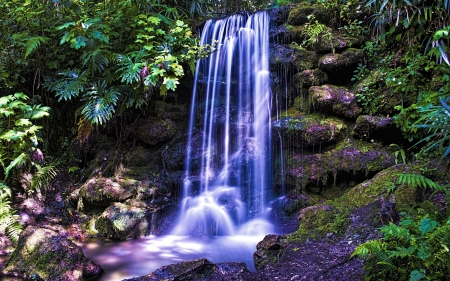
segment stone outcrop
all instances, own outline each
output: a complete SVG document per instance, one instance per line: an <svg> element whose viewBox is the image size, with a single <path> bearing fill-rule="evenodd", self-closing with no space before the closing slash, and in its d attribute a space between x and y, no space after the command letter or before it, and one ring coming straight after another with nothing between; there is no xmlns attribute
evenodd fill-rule
<svg viewBox="0 0 450 281"><path fill-rule="evenodd" d="M278 259L288 244L286 236L280 235L275 235L271 234L265 236L263 240L258 243L256 247L257 251L253 255L253 259L256 269L260 270L260 269L264 268L267 264L272 263Z"/></svg>
<svg viewBox="0 0 450 281"><path fill-rule="evenodd" d="M61 236L52 230L28 226L20 235L17 247L8 260L3 271L4 275L20 277L27 279L34 278L34 280L56 280L67 281L84 280L100 276L102 270L100 266L91 260L85 257L81 248L66 237Z"/></svg>
<svg viewBox="0 0 450 281"><path fill-rule="evenodd" d="M321 86L314 86L309 89L309 93L312 98L314 106L321 111L331 113L339 116L343 116L349 118L357 118L361 112L361 109L357 103L355 95L345 87L341 87L333 85L326 84Z"/></svg>
<svg viewBox="0 0 450 281"><path fill-rule="evenodd" d="M90 179L81 187L79 191L79 195L83 201L83 205L86 203L95 206L101 206L105 207L109 205L114 202L122 202L130 198L136 194L136 190L141 184L141 182L134 180L96 177Z"/></svg>

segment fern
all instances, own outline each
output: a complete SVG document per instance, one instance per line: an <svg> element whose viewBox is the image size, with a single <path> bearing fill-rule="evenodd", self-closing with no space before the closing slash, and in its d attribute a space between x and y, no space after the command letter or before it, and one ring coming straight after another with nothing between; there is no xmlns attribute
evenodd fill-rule
<svg viewBox="0 0 450 281"><path fill-rule="evenodd" d="M57 170L55 166L54 165L50 165L42 167L40 165L36 164L35 163L35 168L36 166L37 170L34 174L31 180L30 188L29 193L36 191L39 192L45 187L49 185L51 181L55 178L57 174Z"/></svg>
<svg viewBox="0 0 450 281"><path fill-rule="evenodd" d="M98 48L94 50L86 51L82 54L81 58L83 65L83 66L87 66L91 74L100 73L107 67L109 63L109 59L107 58L108 52L107 53L104 49Z"/></svg>
<svg viewBox="0 0 450 281"><path fill-rule="evenodd" d="M118 73L121 78L121 82L124 82L128 84L137 83L141 82L141 71L146 65L145 59L147 55L148 55L144 49L140 50L142 51L132 53L128 56L122 55L118 55L116 59L118 63L119 68L116 72Z"/></svg>
<svg viewBox="0 0 450 281"><path fill-rule="evenodd" d="M27 42L25 47L26 47L25 55L25 59L34 51L39 47L41 43L45 43L49 38L41 36L38 36L34 37L28 38Z"/></svg>
<svg viewBox="0 0 450 281"><path fill-rule="evenodd" d="M398 184L407 184L414 187L428 188L437 189L441 189L441 186L437 183L430 179L423 176L424 175L416 174L399 174Z"/></svg>
<svg viewBox="0 0 450 281"><path fill-rule="evenodd" d="M0 184L0 233L7 235L10 240L14 243L18 242L19 235L23 228L19 220L19 216L15 214L15 210L11 208L11 203L10 199L11 195L11 191L9 187L1 181Z"/></svg>

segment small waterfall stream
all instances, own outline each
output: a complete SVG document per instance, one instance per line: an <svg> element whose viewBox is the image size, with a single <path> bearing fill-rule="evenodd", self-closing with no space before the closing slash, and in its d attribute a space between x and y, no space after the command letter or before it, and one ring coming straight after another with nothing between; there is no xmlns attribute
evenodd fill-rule
<svg viewBox="0 0 450 281"><path fill-rule="evenodd" d="M173 235L192 235L209 236L247 234L256 235L264 235L271 231L270 224L264 220L265 207L268 200L272 180L271 157L271 98L269 64L269 17L267 12L258 12L249 16L245 14L237 14L226 18L209 20L205 25L201 38L201 44L216 44L217 50L204 59L198 61L196 71L190 116L189 135L181 212L178 223L173 231Z"/></svg>

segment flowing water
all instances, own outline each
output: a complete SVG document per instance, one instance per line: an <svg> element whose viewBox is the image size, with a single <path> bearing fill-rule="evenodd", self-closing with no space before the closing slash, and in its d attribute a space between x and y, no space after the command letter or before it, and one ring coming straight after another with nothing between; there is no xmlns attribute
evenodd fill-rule
<svg viewBox="0 0 450 281"><path fill-rule="evenodd" d="M211 20L206 23L201 38L201 44L216 44L217 50L204 59L198 61L190 117L189 136L181 213L173 234L178 235L223 236L253 234L263 235L271 231L268 223L260 223L264 218L272 180L271 161L271 98L269 64L269 20L267 12L259 12L250 16L243 14L237 14L226 18ZM251 228L251 233L244 232Z"/></svg>

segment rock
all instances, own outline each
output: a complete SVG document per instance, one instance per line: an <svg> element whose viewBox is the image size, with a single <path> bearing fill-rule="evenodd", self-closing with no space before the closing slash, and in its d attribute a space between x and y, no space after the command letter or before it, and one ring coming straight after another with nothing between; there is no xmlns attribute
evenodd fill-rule
<svg viewBox="0 0 450 281"><path fill-rule="evenodd" d="M95 223L95 227L102 236L110 239L119 240L125 240L129 238L137 238L145 236L149 234L151 227L151 219L152 213L156 213L157 207L150 207L144 202L137 200L131 200L124 203L114 203L104 211L96 221Z"/></svg>
<svg viewBox="0 0 450 281"><path fill-rule="evenodd" d="M314 86L309 89L310 94L316 109L320 110L324 112L331 112L337 115L343 116L349 118L356 118L360 114L361 110L357 103L355 95L346 88L327 84L320 86Z"/></svg>
<svg viewBox="0 0 450 281"><path fill-rule="evenodd" d="M186 261L176 264L165 266L148 275L123 280L126 281L165 281L198 280L211 280L209 281L218 280L250 280L252 274L248 269L245 263L234 262L214 264L208 260L203 258L190 261Z"/></svg>
<svg viewBox="0 0 450 281"><path fill-rule="evenodd" d="M295 73L294 79L295 77L295 84L297 88L308 88L312 86L319 86L325 84L328 80L328 75L324 72L318 69L308 69L296 74Z"/></svg>
<svg viewBox="0 0 450 281"><path fill-rule="evenodd" d="M170 119L163 119L151 116L144 119L138 121L138 124L131 134L133 136L145 143L153 146L165 142L170 141L176 134L181 128L174 121Z"/></svg>
<svg viewBox="0 0 450 281"><path fill-rule="evenodd" d="M386 143L393 143L397 140L401 138L401 132L396 127L394 122L394 118L390 117L375 116L367 115L359 115L356 121L356 124L352 131L353 136L358 137L362 139L373 139L380 140Z"/></svg>
<svg viewBox="0 0 450 281"><path fill-rule="evenodd" d="M126 151L125 158L125 165L128 167L142 167L148 165L151 161L151 153L146 149L141 146L136 146Z"/></svg>
<svg viewBox="0 0 450 281"><path fill-rule="evenodd" d="M80 188L79 195L82 199L83 203L87 203L94 206L109 206L113 202L122 202L132 197L136 193L136 189L140 186L141 182L134 180L126 179L104 178L100 177L98 178L91 178Z"/></svg>
<svg viewBox="0 0 450 281"><path fill-rule="evenodd" d="M16 248L6 263L2 274L9 276L15 276L27 279L34 277L43 280L85 280L91 278L98 277L102 271L101 267L88 258L84 256L82 249L67 238L59 235L55 232L47 229L28 226L21 234Z"/></svg>
<svg viewBox="0 0 450 281"><path fill-rule="evenodd" d="M325 53L329 53L334 50L338 52L343 51L343 53L339 55L339 54L333 56L341 58L336 60L342 60L342 55L352 59L355 59L351 53L346 53L345 49L352 48L359 48L365 43L366 39L364 36L356 36L344 35L340 33L336 32L332 32L332 36L331 40L326 38L321 38L320 42L311 47L314 51L321 54Z"/></svg>
<svg viewBox="0 0 450 281"><path fill-rule="evenodd" d="M258 243L256 247L257 251L253 255L253 259L256 269L259 270L263 268L270 263L274 262L278 259L282 252L287 246L289 244L286 237L283 235L277 235L271 234L265 236L263 240Z"/></svg>
<svg viewBox="0 0 450 281"><path fill-rule="evenodd" d="M318 67L318 57L316 53L317 52L296 48L294 51L293 55L292 60L293 65L297 71L300 71L314 69Z"/></svg>
<svg viewBox="0 0 450 281"><path fill-rule="evenodd" d="M306 23L309 21L308 17L313 13L315 17L320 23L329 24L332 19L333 11L327 9L322 5L313 4L307 3L300 3L295 6L290 12L287 21L288 25L301 25Z"/></svg>
<svg viewBox="0 0 450 281"><path fill-rule="evenodd" d="M305 145L317 145L322 143L335 142L342 139L342 132L346 132L347 126L343 121L338 118L333 117L323 118L317 115L308 115L298 118L293 118L282 120L278 125L274 125L274 127L279 129L282 133L283 139L290 142L293 145L297 147L301 147Z"/></svg>
<svg viewBox="0 0 450 281"><path fill-rule="evenodd" d="M325 152L321 154L301 155L294 155L289 161L290 165L287 166L285 171L288 176L293 177L304 186L310 186L310 188L330 185L329 176L332 175L334 181L342 175L348 177L349 172L356 173L361 173L365 174L378 172L395 164L395 158L393 150L382 146L376 143L370 143L354 140L353 141L345 140L336 145L334 149Z"/></svg>
<svg viewBox="0 0 450 281"><path fill-rule="evenodd" d="M342 85L345 81L349 81L351 79L358 64L362 62L365 56L364 50L359 49L349 48L344 51L345 52L333 54L327 54L319 59L319 69L327 73L329 77L334 84Z"/></svg>
<svg viewBox="0 0 450 281"><path fill-rule="evenodd" d="M270 63L271 65L275 65L279 64L284 65L290 64L293 60L294 55L294 51L293 49L280 44L271 44L270 49Z"/></svg>

